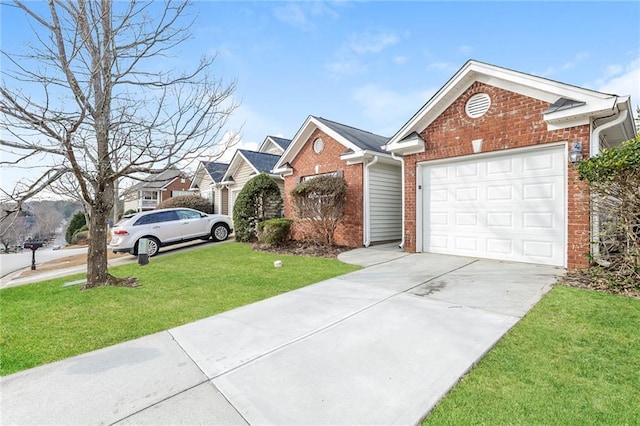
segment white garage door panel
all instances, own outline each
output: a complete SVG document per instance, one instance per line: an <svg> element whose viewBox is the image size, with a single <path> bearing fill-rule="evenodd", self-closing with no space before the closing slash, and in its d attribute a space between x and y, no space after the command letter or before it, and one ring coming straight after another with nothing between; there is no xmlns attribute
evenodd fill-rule
<svg viewBox="0 0 640 426"><path fill-rule="evenodd" d="M563 266L565 262L566 217L565 204L564 151L562 147L439 164L423 167L423 251L538 263Z"/></svg>

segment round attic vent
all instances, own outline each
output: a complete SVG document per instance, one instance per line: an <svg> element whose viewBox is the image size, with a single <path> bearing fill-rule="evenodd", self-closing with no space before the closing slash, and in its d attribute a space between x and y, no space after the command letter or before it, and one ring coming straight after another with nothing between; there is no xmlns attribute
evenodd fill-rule
<svg viewBox="0 0 640 426"><path fill-rule="evenodd" d="M471 118L477 118L482 116L487 112L491 105L491 100L488 94L484 93L479 93L472 96L467 102L465 106L465 111L467 115Z"/></svg>
<svg viewBox="0 0 640 426"><path fill-rule="evenodd" d="M322 139L320 138L316 138L313 143L313 148L314 152L318 153L318 154L322 152L324 148L324 143Z"/></svg>

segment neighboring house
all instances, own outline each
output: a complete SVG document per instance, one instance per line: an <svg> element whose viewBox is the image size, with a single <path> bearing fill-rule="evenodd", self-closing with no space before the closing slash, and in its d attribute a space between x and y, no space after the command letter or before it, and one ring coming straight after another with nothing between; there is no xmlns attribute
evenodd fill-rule
<svg viewBox="0 0 640 426"><path fill-rule="evenodd" d="M429 252L555 265L572 269L588 265L587 255L590 251L590 229L597 226L597 220L590 221L589 191L585 183L580 181L571 158L596 156L603 147L616 145L635 136L630 97L601 93L475 61L469 61L390 139L385 150L402 156L404 163L404 249L411 252Z"/></svg>
<svg viewBox="0 0 640 426"><path fill-rule="evenodd" d="M132 210L139 211L151 210L155 208L162 202L174 196L187 195L191 195L189 188L191 184L191 180L179 170L175 169L169 169L157 174L149 174L144 179L125 191L123 195L124 201L124 211Z"/></svg>
<svg viewBox="0 0 640 426"><path fill-rule="evenodd" d="M228 167L227 163L204 161L200 161L197 168L189 190L210 201L213 209L213 213L217 214L221 214L222 198L225 188L219 185Z"/></svg>
<svg viewBox="0 0 640 426"><path fill-rule="evenodd" d="M272 136L267 136L262 144L257 151L243 150L237 150L232 159L219 185L221 187L222 199L222 214L233 215L233 206L239 193L247 182L256 175L262 172L269 174L276 182L282 192L284 188L283 178L277 174L272 174L271 172L284 150L289 146L290 140Z"/></svg>
<svg viewBox="0 0 640 426"><path fill-rule="evenodd" d="M336 230L335 239L337 244L354 247L367 246L372 243L387 241L400 241L402 228L401 163L382 149L388 138L318 117L309 116L295 136L291 143L278 162L273 171L284 176L285 217L294 217L293 204L290 194L291 190L301 181L325 174L335 173L343 176L348 184L344 219Z"/></svg>

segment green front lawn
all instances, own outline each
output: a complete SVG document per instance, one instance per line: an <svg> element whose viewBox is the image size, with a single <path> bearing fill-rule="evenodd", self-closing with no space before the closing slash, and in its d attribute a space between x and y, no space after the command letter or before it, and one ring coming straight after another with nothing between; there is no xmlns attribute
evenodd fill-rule
<svg viewBox="0 0 640 426"><path fill-rule="evenodd" d="M174 327L359 269L332 259L279 255L251 250L249 244L227 243L151 259L151 264L143 267L133 264L110 268L111 273L119 277L136 276L142 286L135 288L108 287L79 292L78 286L62 288L63 284L83 276L67 277L40 283L0 290L0 374L5 375ZM274 268L273 263L277 259L282 260L283 268Z"/></svg>
<svg viewBox="0 0 640 426"><path fill-rule="evenodd" d="M565 287L555 287L521 322L517 324L441 402L427 418L422 425L501 425L505 424L526 425L575 425L606 424L611 425L640 424L640 300Z"/></svg>

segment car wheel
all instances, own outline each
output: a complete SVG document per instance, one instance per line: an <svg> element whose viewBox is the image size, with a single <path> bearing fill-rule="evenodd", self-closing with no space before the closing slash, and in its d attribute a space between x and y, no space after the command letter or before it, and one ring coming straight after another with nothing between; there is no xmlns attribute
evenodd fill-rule
<svg viewBox="0 0 640 426"><path fill-rule="evenodd" d="M148 253L149 257L153 257L154 256L159 252L160 244L158 240L154 238L148 238Z"/></svg>
<svg viewBox="0 0 640 426"><path fill-rule="evenodd" d="M229 231L228 227L224 224L220 223L214 225L211 231L211 235L214 241L223 241L227 239L229 235Z"/></svg>

